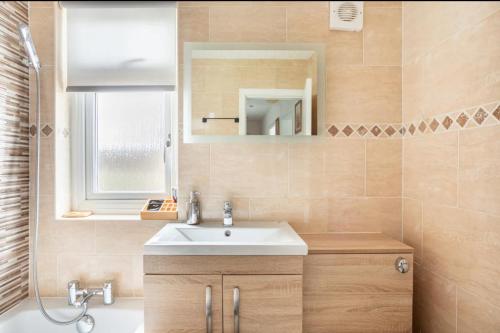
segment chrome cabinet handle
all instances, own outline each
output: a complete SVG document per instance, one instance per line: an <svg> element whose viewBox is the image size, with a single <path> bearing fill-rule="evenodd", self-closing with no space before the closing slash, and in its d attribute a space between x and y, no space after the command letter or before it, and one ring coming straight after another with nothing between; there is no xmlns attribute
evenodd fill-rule
<svg viewBox="0 0 500 333"><path fill-rule="evenodd" d="M398 257L396 260L395 265L396 269L401 273L407 273L409 270L409 265L408 261L404 258L402 257Z"/></svg>
<svg viewBox="0 0 500 333"><path fill-rule="evenodd" d="M233 288L233 305L234 325L234 333L239 333L239 322L240 302L240 291L238 287Z"/></svg>
<svg viewBox="0 0 500 333"><path fill-rule="evenodd" d="M206 322L206 332L208 333L212 333L212 290L211 286L207 286L206 289L206 300L205 304Z"/></svg>

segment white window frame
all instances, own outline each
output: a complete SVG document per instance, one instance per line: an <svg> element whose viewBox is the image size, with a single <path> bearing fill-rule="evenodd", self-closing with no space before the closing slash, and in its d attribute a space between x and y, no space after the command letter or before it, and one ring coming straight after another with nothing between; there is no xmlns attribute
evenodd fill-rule
<svg viewBox="0 0 500 333"><path fill-rule="evenodd" d="M165 186L166 192L108 193L97 193L93 190L97 184L96 174L97 166L97 160L95 156L95 146L96 134L92 131L96 130L95 122L97 98L97 92L72 93L71 145L72 171L72 210L89 210L99 214L137 214L143 206L146 200L150 198L162 198L171 195L171 188L176 185L176 146L174 128L176 111L175 106L175 94L171 96L165 95L170 108L170 117L166 117L166 131L168 139L164 144L164 160L166 165Z"/></svg>

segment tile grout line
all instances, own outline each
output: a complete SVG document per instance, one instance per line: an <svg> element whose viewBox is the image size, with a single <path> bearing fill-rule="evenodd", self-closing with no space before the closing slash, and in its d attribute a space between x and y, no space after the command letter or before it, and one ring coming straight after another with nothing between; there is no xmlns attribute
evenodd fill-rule
<svg viewBox="0 0 500 333"><path fill-rule="evenodd" d="M400 212L401 230L401 240L404 244L404 228L403 217L403 213L405 205L405 203L402 197L401 198L401 208Z"/></svg>
<svg viewBox="0 0 500 333"><path fill-rule="evenodd" d="M403 91L404 93L404 79L403 62L404 40L403 36L404 28L404 13L403 4L401 1L401 16L400 14L401 22L401 51L400 55L401 77L401 98L400 102L401 122L401 129L405 128L404 127L404 112L403 108L404 104L403 100L404 96ZM404 202L403 198L404 184L404 156L405 148L405 134L403 131L401 138L401 159L400 163L401 169L401 185L400 189L401 203L401 238L404 243Z"/></svg>
<svg viewBox="0 0 500 333"><path fill-rule="evenodd" d="M367 175L368 171L367 164L367 139L365 139L364 142L364 180L364 196L366 197L368 196L367 191Z"/></svg>
<svg viewBox="0 0 500 333"><path fill-rule="evenodd" d="M402 204L401 215L401 238L404 243L404 201L403 197L404 185L404 167L405 163L404 162L404 157L405 139L403 136L401 139L401 157L400 161L401 173L400 198L401 197Z"/></svg>
<svg viewBox="0 0 500 333"><path fill-rule="evenodd" d="M210 5L208 8L208 40L209 42L212 41L211 30L212 30L211 27L211 21L212 11Z"/></svg>
<svg viewBox="0 0 500 333"><path fill-rule="evenodd" d="M285 42L288 42L288 7L284 7L285 11Z"/></svg>
<svg viewBox="0 0 500 333"><path fill-rule="evenodd" d="M420 236L421 246L421 250L420 257L421 255L421 260L422 266L424 263L424 202L421 200L419 200L420 206L420 215L421 213L420 220L421 229L420 231L421 235Z"/></svg>
<svg viewBox="0 0 500 333"><path fill-rule="evenodd" d="M457 162L456 181L457 186L456 195L456 207L459 208L460 208L459 200L460 196L460 139L461 131L458 131L457 136L457 157L456 164Z"/></svg>
<svg viewBox="0 0 500 333"><path fill-rule="evenodd" d="M324 177L326 180L327 170L327 156L328 154L324 145L322 145L321 148L322 168L321 167L322 174L322 178ZM328 191L327 186L323 186L321 193L321 197L326 197L326 199L329 205L329 200L330 200L327 195L328 193Z"/></svg>
<svg viewBox="0 0 500 333"><path fill-rule="evenodd" d="M249 196L246 200L247 212L247 220L250 220L250 198Z"/></svg>
<svg viewBox="0 0 500 333"><path fill-rule="evenodd" d="M458 333L458 287L456 282L455 285L455 332Z"/></svg>
<svg viewBox="0 0 500 333"><path fill-rule="evenodd" d="M365 62L365 26L364 28L365 22L363 18L363 24L361 38L362 36L362 65L363 67L366 65ZM365 16L366 15L365 10L365 8L363 8L363 16Z"/></svg>

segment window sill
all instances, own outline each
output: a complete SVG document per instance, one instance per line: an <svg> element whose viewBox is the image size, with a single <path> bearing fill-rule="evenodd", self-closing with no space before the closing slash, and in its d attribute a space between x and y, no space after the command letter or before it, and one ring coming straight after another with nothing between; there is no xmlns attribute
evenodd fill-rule
<svg viewBox="0 0 500 333"><path fill-rule="evenodd" d="M142 220L139 214L95 214L87 217L73 218L58 217L55 222L81 221L98 222L139 222L144 221L142 222L154 221L167 222L165 223L172 222L178 222L171 220Z"/></svg>

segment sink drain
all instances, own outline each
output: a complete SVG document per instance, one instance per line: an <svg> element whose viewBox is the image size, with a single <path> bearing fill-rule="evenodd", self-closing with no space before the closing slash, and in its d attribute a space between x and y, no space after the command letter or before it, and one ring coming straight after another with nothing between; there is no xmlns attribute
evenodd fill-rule
<svg viewBox="0 0 500 333"><path fill-rule="evenodd" d="M231 236L231 231L230 230L226 230L225 232L225 236L227 237Z"/></svg>

